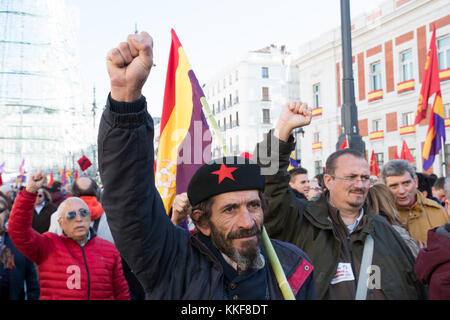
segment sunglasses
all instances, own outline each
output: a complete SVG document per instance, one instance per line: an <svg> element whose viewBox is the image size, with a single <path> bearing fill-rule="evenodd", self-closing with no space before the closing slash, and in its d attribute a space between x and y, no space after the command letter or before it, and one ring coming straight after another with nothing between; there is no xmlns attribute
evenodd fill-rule
<svg viewBox="0 0 450 320"><path fill-rule="evenodd" d="M76 217L77 213L76 211L70 211L66 213L66 219L70 221L71 220L72 220ZM78 212L82 218L89 216L90 216L90 211L86 209L80 209Z"/></svg>
<svg viewBox="0 0 450 320"><path fill-rule="evenodd" d="M45 195L42 194L38 194L38 197L41 198Z"/></svg>

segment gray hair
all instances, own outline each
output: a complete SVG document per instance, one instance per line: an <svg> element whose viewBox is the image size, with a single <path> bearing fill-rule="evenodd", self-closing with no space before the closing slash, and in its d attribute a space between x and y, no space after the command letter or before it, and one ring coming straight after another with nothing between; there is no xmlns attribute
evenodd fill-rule
<svg viewBox="0 0 450 320"><path fill-rule="evenodd" d="M417 175L414 168L408 161L400 159L389 160L386 164L384 164L381 171L381 175L384 183L386 183L386 178L390 176L400 176L406 173L407 172L409 172L412 178L415 179Z"/></svg>

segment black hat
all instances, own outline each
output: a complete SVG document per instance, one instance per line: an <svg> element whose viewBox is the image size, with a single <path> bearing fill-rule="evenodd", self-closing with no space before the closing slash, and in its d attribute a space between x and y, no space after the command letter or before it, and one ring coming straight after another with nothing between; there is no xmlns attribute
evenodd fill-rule
<svg viewBox="0 0 450 320"><path fill-rule="evenodd" d="M259 190L264 191L265 183L265 179L261 174L261 170L260 166L248 159L242 157L235 156L231 157L225 157L216 159L204 164L196 171L188 185L187 194L191 205L194 206L203 201L213 196L228 192L246 190Z"/></svg>

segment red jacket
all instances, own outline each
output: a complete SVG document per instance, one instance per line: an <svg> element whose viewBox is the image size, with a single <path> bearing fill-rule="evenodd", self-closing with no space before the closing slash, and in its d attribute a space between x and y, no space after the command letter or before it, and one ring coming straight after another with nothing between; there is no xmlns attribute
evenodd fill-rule
<svg viewBox="0 0 450 320"><path fill-rule="evenodd" d="M36 195L28 192L24 189L18 195L14 203L9 220L8 231L15 246L29 259L38 264L39 268L39 279L41 294L40 299L77 300L97 299L104 300L115 299L126 300L130 299L128 285L123 274L120 256L115 246L110 242L93 235L83 247L70 238L64 235L59 236L53 233L47 232L41 235L31 228L32 217Z"/></svg>
<svg viewBox="0 0 450 320"><path fill-rule="evenodd" d="M415 268L415 272L419 280L424 284L429 285L430 300L450 300L450 238L446 236L436 233L436 227L428 231L428 236L427 247L420 250L416 260Z"/></svg>

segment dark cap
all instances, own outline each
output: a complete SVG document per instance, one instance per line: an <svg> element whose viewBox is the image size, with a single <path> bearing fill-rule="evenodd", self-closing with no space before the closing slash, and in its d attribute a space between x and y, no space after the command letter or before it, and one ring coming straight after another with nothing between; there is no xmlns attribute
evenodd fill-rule
<svg viewBox="0 0 450 320"><path fill-rule="evenodd" d="M264 176L261 175L261 167L252 161L242 157L234 156L232 157L225 157L213 160L203 165L196 171L188 185L187 194L191 205L194 206L203 201L213 196L227 192L247 190L257 190L264 191L265 183Z"/></svg>

